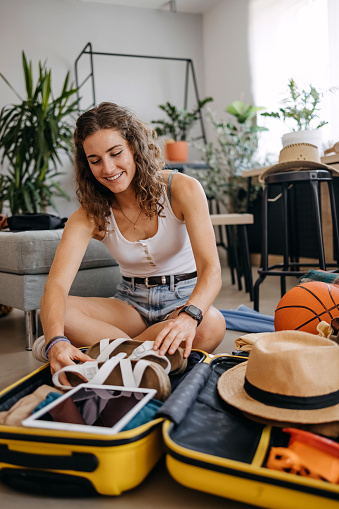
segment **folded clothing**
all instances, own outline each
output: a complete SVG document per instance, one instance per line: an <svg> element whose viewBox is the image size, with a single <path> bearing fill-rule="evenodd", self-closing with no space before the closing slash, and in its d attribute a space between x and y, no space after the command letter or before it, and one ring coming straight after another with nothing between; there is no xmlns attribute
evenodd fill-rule
<svg viewBox="0 0 339 509"><path fill-rule="evenodd" d="M236 351L243 352L250 352L254 343L263 336L263 333L249 333L251 334L246 334L236 339L234 344L236 349Z"/></svg>
<svg viewBox="0 0 339 509"><path fill-rule="evenodd" d="M150 421L154 418L157 411L163 404L163 402L153 399L147 403L134 417L130 422L126 424L122 431L126 431L137 427Z"/></svg>
<svg viewBox="0 0 339 509"><path fill-rule="evenodd" d="M220 310L226 321L227 330L235 330L239 331L256 333L261 332L275 332L274 323L274 317L272 316L262 314L244 305L240 305L236 310Z"/></svg>
<svg viewBox="0 0 339 509"><path fill-rule="evenodd" d="M32 393L22 398L15 403L10 409L6 411L0 412L0 424L5 425L17 426L21 426L22 421L26 418L31 415L33 411L37 406L40 403L45 400L46 397L50 392L62 394L62 392L50 386L46 385L42 385Z"/></svg>
<svg viewBox="0 0 339 509"><path fill-rule="evenodd" d="M46 406L53 401L58 398L62 395L62 392L57 390L54 391L47 394L46 398L42 401L33 409L32 413L34 413Z"/></svg>
<svg viewBox="0 0 339 509"><path fill-rule="evenodd" d="M324 283L339 285L339 274L337 273L320 270L312 269L310 269L307 273L300 277L299 282L300 283L304 283L314 281L326 282Z"/></svg>

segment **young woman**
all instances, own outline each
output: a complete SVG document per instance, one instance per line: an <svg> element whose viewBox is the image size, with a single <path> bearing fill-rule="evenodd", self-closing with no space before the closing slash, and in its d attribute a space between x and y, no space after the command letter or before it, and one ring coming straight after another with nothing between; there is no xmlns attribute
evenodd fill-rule
<svg viewBox="0 0 339 509"><path fill-rule="evenodd" d="M128 337L139 340L154 340L154 348L162 355L175 352L180 344L184 349L184 356L188 357L193 346L211 353L222 341L225 331L225 321L221 313L211 305L221 288L220 266L213 229L210 221L207 202L203 189L196 179L164 169L154 131L126 109L112 103L102 103L79 117L74 134L77 189L80 207L68 220L46 283L41 303L41 317L46 345L52 344L48 351L52 373L73 362L90 360L77 347L90 345L104 338ZM100 239L120 265L122 281L114 298L86 298L69 296L69 291L91 238Z"/></svg>

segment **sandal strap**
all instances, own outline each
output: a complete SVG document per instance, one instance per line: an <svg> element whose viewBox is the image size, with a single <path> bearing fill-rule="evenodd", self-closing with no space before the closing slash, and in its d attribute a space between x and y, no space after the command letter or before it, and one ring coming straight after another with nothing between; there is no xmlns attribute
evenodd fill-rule
<svg viewBox="0 0 339 509"><path fill-rule="evenodd" d="M100 385L104 385L105 382L109 376L118 364L120 368L121 372L122 379L122 383L124 387L139 387L141 382L142 377L147 367L151 365L150 361L140 360L135 363L134 370L131 360L128 358L124 358L125 353L121 353L105 362L95 375L91 380L92 383Z"/></svg>
<svg viewBox="0 0 339 509"><path fill-rule="evenodd" d="M153 350L154 341L145 341L136 348L129 357L129 359L133 360L137 360L142 359L142 358L147 356L151 356L162 359L163 360L167 362L167 365L165 369L166 374L170 374L169 373L171 369L171 365L170 361L166 356L162 355L160 355L158 351Z"/></svg>
<svg viewBox="0 0 339 509"><path fill-rule="evenodd" d="M87 361L81 364L68 365L64 367L52 375L52 381L55 386L63 390L69 390L73 388L69 386L64 385L59 382L59 377L60 373L69 372L69 373L78 374L84 378L87 382L90 381L94 383L100 383L94 381L99 371L104 367L106 363L99 369L99 363L96 359L92 361ZM113 370L116 365L126 356L126 353L121 353L109 360L111 361L109 373ZM111 365L114 364L114 366Z"/></svg>
<svg viewBox="0 0 339 509"><path fill-rule="evenodd" d="M109 338L105 338L105 339L100 340L99 345L100 353L100 355L102 351L110 344L110 340Z"/></svg>
<svg viewBox="0 0 339 509"><path fill-rule="evenodd" d="M120 365L120 367L123 385L126 386L135 387L135 383L131 363L129 360L126 364L127 359L125 359L127 353L121 353L104 362L96 374L91 381L92 383L100 385L104 385L107 379L118 364Z"/></svg>
<svg viewBox="0 0 339 509"><path fill-rule="evenodd" d="M131 361L127 358L122 361L121 360L120 366L122 378L123 385L129 387L138 387L135 380L133 368Z"/></svg>
<svg viewBox="0 0 339 509"><path fill-rule="evenodd" d="M147 367L151 366L152 368L152 364L150 361L140 360L135 364L135 366L133 372L134 379L136 384L135 387L140 387L141 381L144 373L147 368Z"/></svg>
<svg viewBox="0 0 339 509"><path fill-rule="evenodd" d="M104 383L108 377L118 364L120 364L126 356L126 353L122 352L103 363L99 369L99 361L96 361L98 367L97 371L94 375L89 381L94 384L100 385L104 385ZM88 362L84 363L85 364Z"/></svg>
<svg viewBox="0 0 339 509"><path fill-rule="evenodd" d="M96 360L99 362L104 362L108 360L110 356L119 345L129 340L129 338L118 338L113 341L111 341L111 343L109 338L105 338L107 339L102 339L99 343L100 353Z"/></svg>
<svg viewBox="0 0 339 509"><path fill-rule="evenodd" d="M83 377L88 381L95 375L98 369L98 365L97 361L87 361L86 363L75 365L69 365L65 366L55 373L53 374L52 379L54 386L63 390L69 390L73 387L63 385L59 381L59 375L62 373L68 372L81 375Z"/></svg>
<svg viewBox="0 0 339 509"><path fill-rule="evenodd" d="M164 360L167 364L165 370L167 375L171 370L171 362L166 356L160 355L158 351L153 350L154 341L147 340L149 341L145 341L135 348L128 358L132 360L138 360L144 357L148 356L152 356ZM117 347L127 341L132 341L128 338L118 338L111 342L109 339L104 339L100 341L100 353L96 360L100 362L106 362Z"/></svg>

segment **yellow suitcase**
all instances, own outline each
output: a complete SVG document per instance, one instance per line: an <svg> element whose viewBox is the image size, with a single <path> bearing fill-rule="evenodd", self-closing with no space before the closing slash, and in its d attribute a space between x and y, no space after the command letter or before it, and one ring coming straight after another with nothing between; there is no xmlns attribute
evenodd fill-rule
<svg viewBox="0 0 339 509"><path fill-rule="evenodd" d="M168 471L175 480L187 487L265 508L276 509L318 509L322 507L329 509L339 509L339 485L271 469L265 467L270 447L279 445L286 440L286 434L281 429L262 425L246 418L238 411L230 406L218 396L217 383L220 374L247 358L235 355L218 355L212 358L207 356L204 362L196 366L187 376L183 384L178 398L171 396L165 403L161 411L166 420L163 426L163 436L166 447L166 462Z"/></svg>
<svg viewBox="0 0 339 509"><path fill-rule="evenodd" d="M161 425L165 419L159 417L134 429L120 432L112 436L64 431L48 430L0 425L0 480L13 488L57 497L62 489L62 496L71 496L80 492L84 495L118 495L139 485L146 477L164 454ZM31 393L43 384L52 385L49 364L42 367L0 393L0 412L9 409L21 398ZM172 387L178 382L177 377L172 380ZM199 360L203 358L203 354L199 354Z"/></svg>

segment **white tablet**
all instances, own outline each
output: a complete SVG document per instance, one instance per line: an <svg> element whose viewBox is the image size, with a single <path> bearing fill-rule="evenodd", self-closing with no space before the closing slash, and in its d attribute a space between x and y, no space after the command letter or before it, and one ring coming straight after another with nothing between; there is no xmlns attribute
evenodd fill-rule
<svg viewBox="0 0 339 509"><path fill-rule="evenodd" d="M43 428L110 435L115 434L123 429L127 424L156 394L156 389L135 388L97 385L86 383L76 387L34 413L22 422L22 426Z"/></svg>

